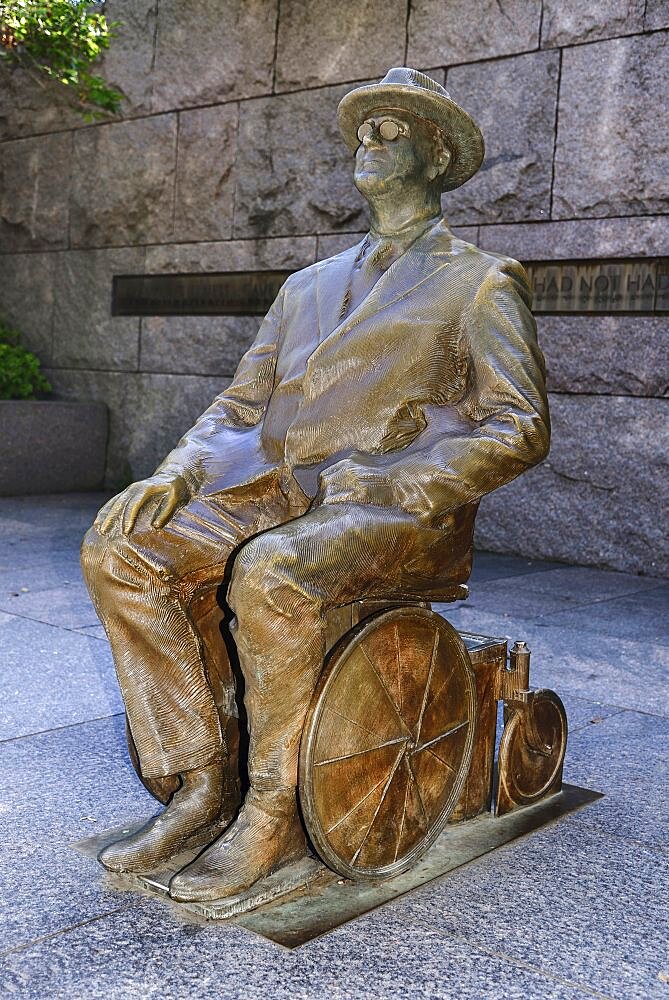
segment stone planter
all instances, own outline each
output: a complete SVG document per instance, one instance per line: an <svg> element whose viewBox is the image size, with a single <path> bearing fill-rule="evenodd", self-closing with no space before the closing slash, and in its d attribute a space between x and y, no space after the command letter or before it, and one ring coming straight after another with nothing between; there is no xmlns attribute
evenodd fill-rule
<svg viewBox="0 0 669 1000"><path fill-rule="evenodd" d="M103 485L108 431L108 413L105 403L50 400L0 400L0 495L39 494L100 489Z"/></svg>

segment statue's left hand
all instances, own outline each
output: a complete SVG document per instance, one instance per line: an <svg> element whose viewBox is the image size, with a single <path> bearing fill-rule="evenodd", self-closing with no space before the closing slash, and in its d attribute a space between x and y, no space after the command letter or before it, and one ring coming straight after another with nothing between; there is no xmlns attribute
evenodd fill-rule
<svg viewBox="0 0 669 1000"><path fill-rule="evenodd" d="M137 518L141 510L150 499L157 497L162 498L151 520L152 527L163 528L176 511L176 510L190 499L190 491L185 479L178 475L167 478L163 475L152 477L132 484L112 499L101 509L96 518L95 525L102 534L108 533L116 524L126 536L133 530Z"/></svg>

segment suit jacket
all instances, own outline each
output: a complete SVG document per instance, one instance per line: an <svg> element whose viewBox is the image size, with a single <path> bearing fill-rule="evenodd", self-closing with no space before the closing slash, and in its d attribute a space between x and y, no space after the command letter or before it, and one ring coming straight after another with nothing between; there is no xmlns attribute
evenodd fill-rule
<svg viewBox="0 0 669 1000"><path fill-rule="evenodd" d="M456 239L442 220L431 227L392 264L354 311L342 318L344 297L360 244L292 275L285 283L230 384L160 466L159 473L179 473L204 494L244 491L267 475L280 473L285 487L297 483L316 504L352 501L401 507L432 526L518 475L547 455L550 434L543 357L538 346L525 273L520 264Z"/></svg>

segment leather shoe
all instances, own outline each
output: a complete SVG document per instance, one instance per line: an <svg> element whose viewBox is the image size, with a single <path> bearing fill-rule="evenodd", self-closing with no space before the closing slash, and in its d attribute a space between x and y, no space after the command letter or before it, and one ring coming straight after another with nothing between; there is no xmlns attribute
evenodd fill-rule
<svg viewBox="0 0 669 1000"><path fill-rule="evenodd" d="M239 895L247 890L256 882L287 864L304 856L307 852L305 835L297 812L295 788L285 788L269 792L250 790L237 820L224 834L172 879L169 886L170 896L177 901L201 902Z"/></svg>
<svg viewBox="0 0 669 1000"><path fill-rule="evenodd" d="M223 799L223 763L219 760L209 766L181 774L182 785L175 793L165 810L132 835L109 845L99 853L98 859L105 868L116 873L144 873L152 870L168 860L197 835L203 835L210 826L212 840L231 822L234 810L226 816L225 803Z"/></svg>

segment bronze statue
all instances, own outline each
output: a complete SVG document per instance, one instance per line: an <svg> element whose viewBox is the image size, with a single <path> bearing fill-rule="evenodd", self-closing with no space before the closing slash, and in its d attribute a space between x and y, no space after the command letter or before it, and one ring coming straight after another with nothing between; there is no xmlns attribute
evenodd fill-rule
<svg viewBox="0 0 669 1000"><path fill-rule="evenodd" d="M524 270L515 260L484 252L452 235L441 213L441 194L466 182L483 162L483 140L475 123L437 83L414 69L392 68L380 83L353 89L339 104L338 123L355 159L354 183L370 204L371 230L359 244L288 278L231 382L148 480L133 484L103 507L82 546L82 565L93 600L108 633L143 777L178 788L162 813L139 832L103 850L101 863L113 872L150 872L195 839L211 846L171 881L174 899L203 901L242 893L258 880L305 852L305 836L297 805L298 757L304 721L324 663L326 613L360 598L392 596L425 600L466 581L470 572L473 520L479 499L544 458L550 441L544 373ZM237 817L235 739L224 719L234 717L234 675L226 668L223 687L212 684L212 662L225 660L215 593L224 578L241 671L249 730L248 791Z"/></svg>

